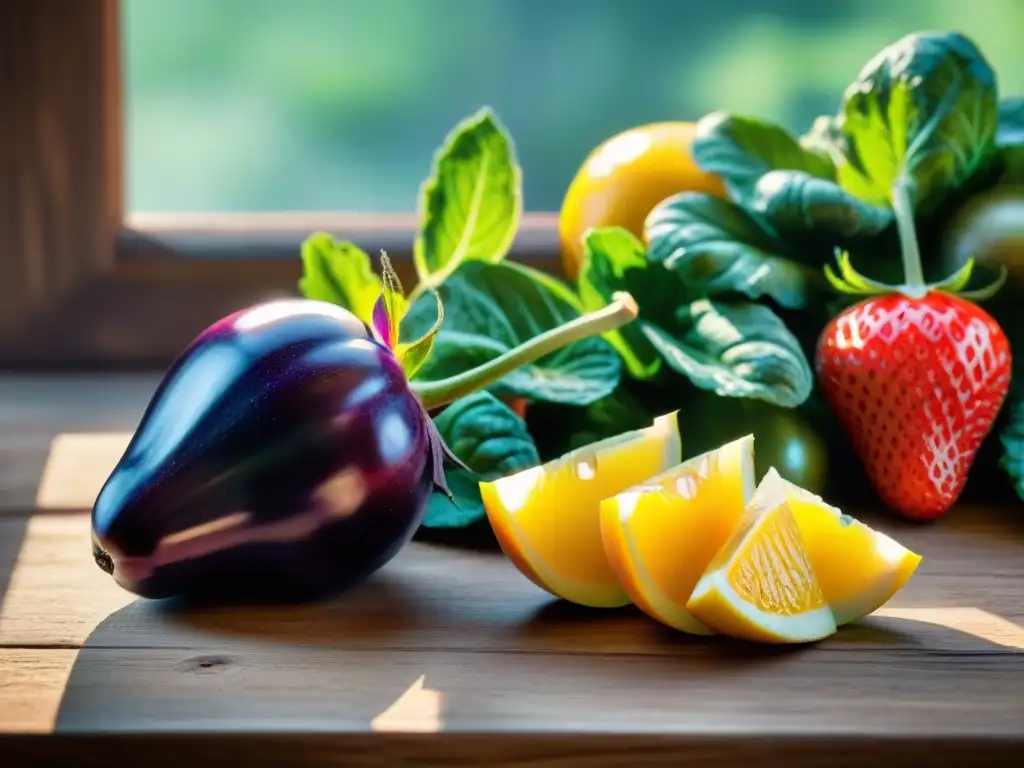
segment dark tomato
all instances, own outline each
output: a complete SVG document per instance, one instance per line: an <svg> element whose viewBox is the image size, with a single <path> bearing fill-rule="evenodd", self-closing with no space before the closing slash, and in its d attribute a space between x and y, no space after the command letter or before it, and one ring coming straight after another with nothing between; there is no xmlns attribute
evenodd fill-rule
<svg viewBox="0 0 1024 768"><path fill-rule="evenodd" d="M758 482L772 465L786 479L816 494L823 493L828 477L828 445L803 412L745 398L721 397L702 392L683 408L680 417L684 454L689 457L701 454L747 434L754 434L755 468Z"/></svg>

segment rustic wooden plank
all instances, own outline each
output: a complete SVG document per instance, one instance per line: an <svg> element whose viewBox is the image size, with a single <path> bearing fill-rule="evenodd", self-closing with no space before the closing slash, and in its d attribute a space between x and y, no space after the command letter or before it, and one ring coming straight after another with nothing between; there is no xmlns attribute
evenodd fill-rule
<svg viewBox="0 0 1024 768"><path fill-rule="evenodd" d="M783 650L703 644L699 651L668 656L578 654L572 653L338 651L329 647L279 643L236 653L198 653L194 650L82 648L67 683L55 728L77 731L367 731L423 678L422 686L433 694L407 703L403 717L417 730L605 733L710 733L728 731L738 738L753 734L816 733L874 735L899 734L1024 738L1024 653L902 653L876 649L845 653L826 646Z"/></svg>
<svg viewBox="0 0 1024 768"><path fill-rule="evenodd" d="M0 592L0 646L79 647L99 623L130 602L134 597L111 582L110 578L96 567L91 556L88 514L80 513L75 515L36 515L29 518L0 518L0 541L22 541L15 552L12 545L0 548L0 585L7 583L5 594Z"/></svg>
<svg viewBox="0 0 1024 768"><path fill-rule="evenodd" d="M228 652L254 644L301 642L348 649L566 651L581 653L670 655L686 651L691 640L664 630L631 609L609 612L577 610L558 602L520 575L500 553L414 543L366 584L334 600L307 606L190 608L167 601L137 601L95 566L90 556L88 514L37 515L28 520L0 519L0 541L24 538L16 559L7 566L9 586L0 603L0 646L77 646L86 643L125 648L200 648ZM889 530L925 555L920 570L886 608L891 613L870 619L861 627L848 629L829 642L838 649L883 646L906 650L948 651L1023 646L1014 628L1024 622L1024 535L1011 515L964 509L964 513L928 527L891 526Z"/></svg>
<svg viewBox="0 0 1024 768"><path fill-rule="evenodd" d="M542 768L645 768L649 767L726 768L755 765L780 765L789 768L859 768L870 765L883 765L887 768L918 768L922 766L981 768L1014 767L1020 764L1020 743L1012 739L979 741L939 735L927 740L877 736L869 740L855 736L820 734L785 738L753 737L738 739L724 732L703 735L601 734L532 734L525 738L517 732L450 733L441 738L426 734L336 733L310 732L301 735L265 733L235 734L155 734L138 737L100 734L63 734L12 739L3 742L4 756L16 765L92 768L109 768L112 754L122 764L161 768L165 766L242 764L255 767L287 765L294 768L330 766L388 768L395 766L500 766Z"/></svg>
<svg viewBox="0 0 1024 768"><path fill-rule="evenodd" d="M51 733L55 726L68 679L78 653L77 649L36 649L0 648L0 735L11 734ZM0 746L0 755L5 752Z"/></svg>
<svg viewBox="0 0 1024 768"><path fill-rule="evenodd" d="M97 742L76 740L75 735L115 732L121 738L106 745L121 756L151 754L162 733L206 733L210 739L174 737L172 756L253 755L251 762L287 759L291 765L325 756L344 765L380 764L381 756L454 765L527 761L540 765L732 764L746 756L784 755L795 765L857 764L852 745L879 750L888 764L914 764L942 738L945 764L1006 765L1013 749L1024 749L1024 516L1016 509L958 508L932 525L908 525L872 510L850 510L925 555L920 570L901 593L879 613L815 646L780 650L685 636L664 629L632 609L593 612L563 605L522 577L500 553L413 543L368 583L334 600L308 606L202 608L133 599L92 563L87 512L26 515L34 502L52 510L87 509L144 407L156 376L67 379L0 378L0 435L11 457L35 444L34 461L0 462L0 488L7 512L0 520L0 732L67 734L50 740L2 740L0 751L33 764L92 763ZM475 742L464 733L487 734Z"/></svg>
<svg viewBox="0 0 1024 768"><path fill-rule="evenodd" d="M0 656L0 732L164 732L333 734L335 749L356 749L343 738L361 734L495 732L513 749L515 734L598 734L647 735L651 748L667 737L675 746L657 759L700 753L705 740L728 731L732 743L762 737L782 749L798 749L801 739L831 737L952 739L971 746L973 765L997 764L1008 740L1024 744L1024 651L1021 539L1004 516L977 513L899 532L926 553L922 570L884 612L813 647L781 649L686 637L663 629L633 611L579 611L558 603L516 573L499 553L467 552L414 543L369 583L337 600L304 607L193 609L130 599L86 557L88 515L37 515L29 521L0 614L0 642L48 647L5 649ZM588 739L581 739L539 757L582 761ZM0 541L19 520L0 520ZM472 762L473 753L437 752Z"/></svg>
<svg viewBox="0 0 1024 768"><path fill-rule="evenodd" d="M0 5L0 117L0 168L0 242L0 275L0 360L6 363L14 350L27 349L42 353L61 338L38 335L40 321L59 310L66 295L84 286L114 263L116 235L121 225L121 97L118 73L118 4L116 0L8 0Z"/></svg>
<svg viewBox="0 0 1024 768"><path fill-rule="evenodd" d="M32 375L0 375L0 514L39 506L54 509L89 509L105 476L120 457L117 441L124 441L137 424L160 377L155 372L104 376L85 374L60 376ZM54 445L54 440L65 434L73 436ZM95 440L83 440L77 435L98 435ZM45 476L47 481L40 498L40 485Z"/></svg>
<svg viewBox="0 0 1024 768"><path fill-rule="evenodd" d="M406 288L415 285L416 275L412 261L412 247L419 228L419 216L411 210L407 213L316 211L235 212L131 212L125 215L120 247L122 255L131 259L144 259L173 257L196 260L223 259L269 259L298 261L302 242L313 232L324 231L353 243L374 257L382 250L386 250ZM558 232L558 212L530 212L523 214L507 258L557 274L561 273Z"/></svg>

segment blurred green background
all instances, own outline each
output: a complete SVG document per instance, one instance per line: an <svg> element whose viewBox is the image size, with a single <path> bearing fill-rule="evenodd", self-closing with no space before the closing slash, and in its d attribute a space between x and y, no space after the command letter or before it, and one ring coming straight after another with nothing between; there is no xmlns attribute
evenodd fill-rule
<svg viewBox="0 0 1024 768"><path fill-rule="evenodd" d="M513 134L523 169L526 208L555 211L577 167L595 144L632 125L661 120L692 120L716 108L748 112L802 131L817 114L834 111L846 86L874 53L909 31L951 28L971 35L997 70L1002 95L1024 92L1024 0L290 0L122 0L126 81L128 204L134 211L250 211L287 210L412 211L435 149L458 120L490 104Z"/></svg>

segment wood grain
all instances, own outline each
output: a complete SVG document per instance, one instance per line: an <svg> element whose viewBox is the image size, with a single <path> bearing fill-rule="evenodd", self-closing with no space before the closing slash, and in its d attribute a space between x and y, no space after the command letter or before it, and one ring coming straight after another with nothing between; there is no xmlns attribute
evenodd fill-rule
<svg viewBox="0 0 1024 768"><path fill-rule="evenodd" d="M0 648L0 738L4 734L29 734L38 733L49 734L54 730L67 682L78 654L78 649L48 649Z"/></svg>
<svg viewBox="0 0 1024 768"><path fill-rule="evenodd" d="M905 768L966 766L972 768L1016 767L1020 764L1019 740L987 740L980 749L976 740L938 735L928 739L877 736L869 740L855 736L826 734L784 739L751 736L739 739L727 733L710 733L699 736L664 734L531 734L527 739L515 732L506 732L454 733L443 735L316 732L301 734L156 734L148 735L63 734L51 737L28 737L7 741L5 757L14 765L109 768L113 754L121 764L160 767L192 764L218 766L234 764L253 766L367 766L378 768L397 766L506 766L537 768L645 768L649 766L700 768L734 768L758 765L779 765L788 768L848 768L879 765L888 768Z"/></svg>
<svg viewBox="0 0 1024 768"><path fill-rule="evenodd" d="M104 435L130 432L135 428L159 379L155 373L107 375L84 374L75 376L11 375L0 376L0 513L34 508L79 510L90 508L101 483L119 456L113 457L116 449ZM65 434L100 435L99 439L85 444L73 438L58 443L53 454L54 440ZM41 482L49 472L48 484L41 489Z"/></svg>
<svg viewBox="0 0 1024 768"><path fill-rule="evenodd" d="M0 490L7 511L0 518L0 749L7 765L93 765L103 756L153 765L243 757L252 764L609 766L666 765L742 765L772 756L796 766L862 765L874 760L889 765L1015 765L1024 745L1024 514L1014 508L961 507L930 526L903 524L872 509L848 510L924 555L922 565L906 587L880 612L812 647L768 648L673 633L631 608L609 611L577 609L560 602L527 581L499 551L415 542L365 584L334 600L302 606L221 607L138 600L115 585L90 559L88 504L142 410L156 378L0 379L0 433L10 461L0 462Z"/></svg>
<svg viewBox="0 0 1024 768"><path fill-rule="evenodd" d="M975 758L994 766L1007 742L1024 746L1024 594L1024 534L1010 515L971 509L944 525L891 530L925 555L922 569L885 610L815 646L777 649L686 637L663 629L634 610L590 611L563 606L519 575L498 552L465 552L417 542L368 583L335 601L299 607L198 608L132 599L95 568L87 556L88 515L37 515L29 521L0 614L4 696L0 701L0 730L11 732L110 733L329 733L342 740L357 734L494 732L505 735L614 734L676 740L675 757L694 752L701 741L728 732L733 740L762 739L788 750L809 738L928 740L936 736L976 745ZM2 539L19 523L14 517L0 521Z"/></svg>
<svg viewBox="0 0 1024 768"><path fill-rule="evenodd" d="M18 349L47 346L35 333L37 320L50 314L67 296L105 271L114 261L116 236L121 224L120 81L118 74L118 6L116 0L7 0L0 5L0 150L0 235L0 356Z"/></svg>

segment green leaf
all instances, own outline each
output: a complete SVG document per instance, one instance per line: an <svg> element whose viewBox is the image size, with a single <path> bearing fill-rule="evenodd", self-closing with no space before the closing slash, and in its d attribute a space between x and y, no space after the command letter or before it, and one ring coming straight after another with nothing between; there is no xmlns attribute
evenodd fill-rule
<svg viewBox="0 0 1024 768"><path fill-rule="evenodd" d="M894 222L891 208L877 206L860 200L830 180L819 178L802 171L779 170L769 172L759 179L748 205L750 210L759 216L782 236L812 234L819 236L833 236L843 241L877 234Z"/></svg>
<svg viewBox="0 0 1024 768"><path fill-rule="evenodd" d="M479 490L479 481L496 479L537 465L540 461L536 448L524 422L506 405L487 392L476 392L451 404L434 419L435 425L448 447L471 471L460 468L448 469L446 475L455 503L439 492L432 495L423 525L429 528L458 528L470 525L484 518L485 514Z"/></svg>
<svg viewBox="0 0 1024 768"><path fill-rule="evenodd" d="M535 272L510 262L493 264L477 261L463 263L438 289L446 312L445 324L436 335L432 354L420 370L417 378L421 381L439 381L461 373L506 353L527 340L581 316L576 300L565 286L551 287L553 278L538 279ZM614 390L621 378L621 361L614 349L601 338L587 338L568 345L536 361L512 371L489 388L495 394L524 397L528 399L576 405L587 405ZM433 324L436 314L432 299L422 297L413 303L406 320L410 333L422 332Z"/></svg>
<svg viewBox="0 0 1024 768"><path fill-rule="evenodd" d="M641 244L629 233L619 228L593 229L583 236L586 249L580 275L580 292L585 304L599 305L616 290L630 290L641 309L639 319L621 329L616 346L627 363L646 375L663 363L698 387L725 396L755 398L786 407L795 407L808 398L814 379L799 343L769 307L737 300L715 301L697 297L677 273L666 271L659 263L645 263Z"/></svg>
<svg viewBox="0 0 1024 768"><path fill-rule="evenodd" d="M880 205L891 203L895 184L910 183L915 211L922 214L930 213L953 191L994 156L997 125L997 93L995 73L973 42L960 33L923 32L910 34L878 53L862 70L857 79L846 91L839 128L846 140L845 159L837 167L837 176L843 187L868 202Z"/></svg>
<svg viewBox="0 0 1024 768"><path fill-rule="evenodd" d="M813 374L797 340L769 307L753 303L712 301L701 298L680 309L677 329L670 331L639 320L644 332L669 366L686 377L696 386L723 396L752 398L791 408L803 404L813 388Z"/></svg>
<svg viewBox="0 0 1024 768"><path fill-rule="evenodd" d="M484 108L455 127L435 157L431 175L421 186L419 203L420 229L414 245L414 261L420 281L430 287L437 287L466 260L497 262L503 259L512 245L522 214L521 172L516 160L511 138L490 109Z"/></svg>
<svg viewBox="0 0 1024 768"><path fill-rule="evenodd" d="M844 162L847 155L848 144L840 126L840 119L832 115L823 115L816 118L807 132L798 139L799 144L809 152L828 157L834 171L829 176L834 178L836 174L835 167Z"/></svg>
<svg viewBox="0 0 1024 768"><path fill-rule="evenodd" d="M722 178L732 198L748 211L760 217L772 230L785 235L798 235L811 233L837 236L844 239L878 233L892 222L892 211L861 201L836 183L832 157L834 150L829 134L832 123L819 123L816 136L799 141L782 127L762 121L721 112L715 112L699 120L693 147L694 158L702 168Z"/></svg>
<svg viewBox="0 0 1024 768"><path fill-rule="evenodd" d="M1003 455L1000 461L1000 465L1008 474L1019 497L1024 501L1024 393L1019 386L1014 385L1008 394L1005 406L1007 416L1005 425L1000 435L1000 439L1003 449Z"/></svg>
<svg viewBox="0 0 1024 768"><path fill-rule="evenodd" d="M298 283L299 291L308 299L326 301L346 308L366 323L371 323L373 306L382 289L382 282L373 271L369 255L351 243L337 240L328 234L319 232L308 237L302 244L301 257L303 264L303 274Z"/></svg>
<svg viewBox="0 0 1024 768"><path fill-rule="evenodd" d="M809 259L813 254L806 250L804 255L811 263L801 263L776 252L777 244L759 223L735 203L703 194L685 192L663 200L648 216L645 226L649 260L662 265L679 276L688 288L712 297L727 293L740 293L752 299L769 296L786 308L803 308L811 292L823 284L820 265L824 261Z"/></svg>
<svg viewBox="0 0 1024 768"><path fill-rule="evenodd" d="M637 300L641 318L645 317L656 307L673 306L678 299L681 286L676 278L659 265L648 263L645 246L627 229L616 227L587 230L583 237L584 252L578 280L578 289L585 311L594 311L608 305L616 292L627 291ZM642 333L638 324L634 322L605 334L604 338L618 351L632 376L639 379L652 378L661 367L661 357Z"/></svg>
<svg viewBox="0 0 1024 768"><path fill-rule="evenodd" d="M694 159L702 169L719 176L734 199L743 205L753 197L757 183L762 176L774 170L798 170L823 179L834 179L834 168L827 154L813 151L801 145L786 129L768 122L718 111L707 115L698 121L692 151Z"/></svg>
<svg viewBox="0 0 1024 768"><path fill-rule="evenodd" d="M431 292L435 299L436 305L436 318L434 323L424 334L414 341L409 343L400 343L396 350L396 356L402 365L407 379L412 380L430 356L432 352L436 335L443 323L444 317L443 305L439 295L435 292Z"/></svg>

